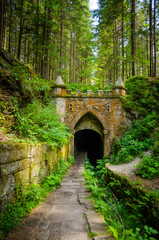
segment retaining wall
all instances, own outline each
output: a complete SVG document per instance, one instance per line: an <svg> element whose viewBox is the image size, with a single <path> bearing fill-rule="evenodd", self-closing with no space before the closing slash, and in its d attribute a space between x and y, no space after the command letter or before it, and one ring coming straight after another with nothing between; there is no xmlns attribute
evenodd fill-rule
<svg viewBox="0 0 159 240"><path fill-rule="evenodd" d="M140 206L140 213L143 217L144 221L150 226L154 228L159 231L159 227L158 222L159 224L159 199L155 198L152 194L141 186L138 186L132 181L127 176L118 174L112 171L108 168L106 167L107 171L106 178L106 183L111 185L111 188L113 192L117 197L118 199L122 199L125 201L129 202L130 205L132 205L132 210L135 206ZM134 213L136 213L135 209L134 208Z"/></svg>
<svg viewBox="0 0 159 240"><path fill-rule="evenodd" d="M56 147L52 150L45 144L38 144L36 145L24 143L6 143L2 142L4 143L0 143L0 211L4 211L7 204L12 202L15 197L14 191L16 187L23 183L28 184L32 183L35 184L40 180L41 180L46 176L53 171L56 166L56 164L61 157L67 160L69 147L68 145L64 145L61 149Z"/></svg>

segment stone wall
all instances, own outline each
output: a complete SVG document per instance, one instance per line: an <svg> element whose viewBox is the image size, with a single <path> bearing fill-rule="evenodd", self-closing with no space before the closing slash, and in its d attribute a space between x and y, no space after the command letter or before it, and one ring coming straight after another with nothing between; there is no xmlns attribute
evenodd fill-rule
<svg viewBox="0 0 159 240"><path fill-rule="evenodd" d="M22 183L27 184L31 183L35 184L41 179L42 179L55 169L56 164L61 157L67 160L69 146L64 145L62 149L57 148L57 147L50 151L46 144L39 144L35 145L24 143L6 143L2 142L4 143L0 143L0 211L3 211L8 203L12 202L15 196L14 195L15 188Z"/></svg>
<svg viewBox="0 0 159 240"><path fill-rule="evenodd" d="M90 97L84 96L66 96L65 99L66 103L66 107L65 124L71 129L74 134L78 131L83 128L87 129L90 124L90 129L97 131L99 134L102 131L104 142L104 155L108 155L110 152L110 147L113 141L117 136L121 136L125 127L129 125L128 120L124 111L121 103L120 96L116 96L110 95L112 96L88 96ZM93 123L90 118L87 122L83 117L89 113L93 115L97 120L99 124L95 124L93 128ZM84 122L81 122L82 117L84 119L86 123L84 127ZM101 124L101 128L97 127Z"/></svg>
<svg viewBox="0 0 159 240"><path fill-rule="evenodd" d="M87 90L87 93L82 93L81 90L77 90L76 93L72 93L71 90L66 89L66 87L63 82L60 76L56 80L54 87L53 85L51 93L53 100L53 104L56 105L56 111L60 116L62 121L71 129L71 133L74 134L81 130L88 129L93 130L100 134L102 138L103 142L103 155L109 155L111 150L111 145L113 141L117 136L121 136L124 128L130 125L130 121L126 118L126 114L123 110L120 97L126 94L126 90L123 83L121 79L118 79L114 86L113 90L104 92L103 90L99 90L96 94L91 90ZM72 138L70 142L70 154L74 156L74 139Z"/></svg>
<svg viewBox="0 0 159 240"><path fill-rule="evenodd" d="M150 190L141 185L139 185L135 182L134 178L129 177L122 174L117 173L111 170L106 166L107 171L106 178L106 184L113 183L115 184L111 184L111 188L114 194L116 195L119 200L121 199L125 199L125 203L127 201L133 209L133 205L139 206L141 216L143 216L146 225L150 226L159 231L159 199L155 197L151 194ZM134 212L135 214L135 209Z"/></svg>

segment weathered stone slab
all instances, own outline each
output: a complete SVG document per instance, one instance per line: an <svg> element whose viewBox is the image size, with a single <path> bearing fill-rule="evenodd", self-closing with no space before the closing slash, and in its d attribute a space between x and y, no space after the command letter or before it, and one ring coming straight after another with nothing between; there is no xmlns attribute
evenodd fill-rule
<svg viewBox="0 0 159 240"><path fill-rule="evenodd" d="M5 178L0 178L0 197L3 197L9 194L14 190L15 186L15 180L13 176L14 175L10 175Z"/></svg>
<svg viewBox="0 0 159 240"><path fill-rule="evenodd" d="M37 234L36 239L37 240L48 240L49 236L49 232L47 229L46 231L42 231Z"/></svg>
<svg viewBox="0 0 159 240"><path fill-rule="evenodd" d="M50 222L49 220L43 220L40 226L40 233L42 231L46 231L48 229Z"/></svg>
<svg viewBox="0 0 159 240"><path fill-rule="evenodd" d="M2 177L13 174L19 171L21 171L27 168L29 168L29 159L25 159L23 160L15 161L11 163L4 164L1 166L0 173L0 177Z"/></svg>
<svg viewBox="0 0 159 240"><path fill-rule="evenodd" d="M94 205L92 201L90 200L92 199L79 199L80 204L84 204L87 209L92 210L94 209Z"/></svg>
<svg viewBox="0 0 159 240"><path fill-rule="evenodd" d="M82 221L83 223L83 216L84 208L83 210L82 205L80 208L73 205L53 205L52 209L50 211L46 216L46 220L50 220L52 222L59 222L68 221L74 219L78 219L80 223Z"/></svg>
<svg viewBox="0 0 159 240"><path fill-rule="evenodd" d="M28 157L29 145L28 145L25 143L4 143L0 142L0 164L3 164L19 160L24 159L26 159Z"/></svg>
<svg viewBox="0 0 159 240"><path fill-rule="evenodd" d="M93 240L114 240L114 238L109 234L104 234L106 235L101 235L95 236L94 235Z"/></svg>
<svg viewBox="0 0 159 240"><path fill-rule="evenodd" d="M85 212L88 223L90 227L91 232L96 233L101 233L101 234L106 232L105 223L105 221L103 217L100 213L98 213L93 210L89 210L85 211Z"/></svg>
<svg viewBox="0 0 159 240"><path fill-rule="evenodd" d="M82 198L88 198L90 195L90 193L86 192L88 193L78 193L78 197L79 199Z"/></svg>
<svg viewBox="0 0 159 240"><path fill-rule="evenodd" d="M29 184L30 171L28 167L27 169L20 171L14 174L16 186L20 185L21 183L28 184Z"/></svg>
<svg viewBox="0 0 159 240"><path fill-rule="evenodd" d="M55 198L54 204L57 205L79 205L78 201L76 200L78 199L69 198L71 197L67 198L63 198L62 197L58 198Z"/></svg>

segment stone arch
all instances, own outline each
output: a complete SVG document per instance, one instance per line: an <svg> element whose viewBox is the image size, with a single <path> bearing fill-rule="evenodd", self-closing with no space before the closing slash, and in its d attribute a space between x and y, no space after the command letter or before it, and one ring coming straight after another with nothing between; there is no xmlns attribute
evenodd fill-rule
<svg viewBox="0 0 159 240"><path fill-rule="evenodd" d="M104 127L100 120L91 112L89 111L83 115L76 124L74 128L75 133L79 132L77 131L85 130L87 129L95 131L101 135L101 136L103 140L103 133Z"/></svg>
<svg viewBox="0 0 159 240"><path fill-rule="evenodd" d="M105 129L106 131L106 125L104 117L96 110L94 109L89 110L86 108L84 109L77 114L77 115L72 122L71 127L73 129L75 129L76 126L79 121L84 115L89 113L93 115L99 122L101 125L104 131Z"/></svg>
<svg viewBox="0 0 159 240"><path fill-rule="evenodd" d="M101 121L101 117L97 111L89 111L85 108L84 111L80 112L72 124L74 128L74 148L76 153L83 152L87 152L87 156L92 163L92 164L96 164L96 160L98 159L102 159L103 158L104 150L104 122L102 118L103 124ZM95 115L98 114L98 116Z"/></svg>

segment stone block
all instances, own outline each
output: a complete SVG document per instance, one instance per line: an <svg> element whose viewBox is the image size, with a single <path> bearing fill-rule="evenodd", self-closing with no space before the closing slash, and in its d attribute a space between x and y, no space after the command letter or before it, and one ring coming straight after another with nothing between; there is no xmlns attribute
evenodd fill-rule
<svg viewBox="0 0 159 240"><path fill-rule="evenodd" d="M42 231L37 234L36 236L36 240L48 240L49 236L49 232L47 229L46 231Z"/></svg>
<svg viewBox="0 0 159 240"><path fill-rule="evenodd" d="M100 213L98 213L93 210L88 210L85 212L88 223L90 227L91 232L98 233L100 234L105 233L106 230L105 225L105 221L103 217Z"/></svg>
<svg viewBox="0 0 159 240"><path fill-rule="evenodd" d="M71 95L71 90L70 89L66 89L66 93L67 95Z"/></svg>
<svg viewBox="0 0 159 240"><path fill-rule="evenodd" d="M8 175L10 176L6 176L5 178L0 178L0 198L1 198L11 193L12 193L13 189L14 191L15 185L15 180L13 175Z"/></svg>
<svg viewBox="0 0 159 240"><path fill-rule="evenodd" d="M80 90L76 90L76 95L81 95L82 93L82 91Z"/></svg>
<svg viewBox="0 0 159 240"><path fill-rule="evenodd" d="M26 159L28 157L29 145L25 143L2 143L1 141L0 146L0 164L2 164L12 162L17 160Z"/></svg>
<svg viewBox="0 0 159 240"><path fill-rule="evenodd" d="M14 177L15 175L15 185L17 186L21 184L21 183L28 184L29 184L30 176L30 170L28 167L27 169L20 171L16 173L15 173Z"/></svg>
<svg viewBox="0 0 159 240"><path fill-rule="evenodd" d="M40 231L46 231L48 228L50 224L50 223L49 219L47 222L47 220L43 220L40 226Z"/></svg>
<svg viewBox="0 0 159 240"><path fill-rule="evenodd" d="M7 195L1 198L0 196L0 212L3 212L4 211L6 206L8 202L7 197Z"/></svg>
<svg viewBox="0 0 159 240"><path fill-rule="evenodd" d="M41 164L40 163L38 158L32 158L30 162L30 181L33 183L37 183L37 178L39 177Z"/></svg>
<svg viewBox="0 0 159 240"><path fill-rule="evenodd" d="M29 168L29 159L23 159L25 160L21 160L5 164L1 165L0 172L0 177L2 177L13 174L19 171L21 171L27 168Z"/></svg>
<svg viewBox="0 0 159 240"><path fill-rule="evenodd" d="M103 94L103 90L98 90L98 95L102 96Z"/></svg>
<svg viewBox="0 0 159 240"><path fill-rule="evenodd" d="M93 92L92 90L87 90L87 95L91 95Z"/></svg>

